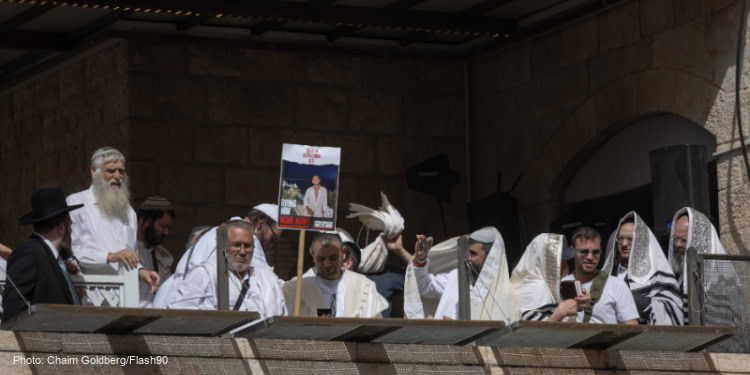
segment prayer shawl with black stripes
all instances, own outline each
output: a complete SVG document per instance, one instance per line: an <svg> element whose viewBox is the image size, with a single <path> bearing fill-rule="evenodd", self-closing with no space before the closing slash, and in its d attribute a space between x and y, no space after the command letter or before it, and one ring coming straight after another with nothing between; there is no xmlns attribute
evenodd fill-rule
<svg viewBox="0 0 750 375"><path fill-rule="evenodd" d="M514 287L522 320L545 320L551 315L562 300L560 294L561 266L561 258L562 250L567 243L562 235L549 233L542 233L534 238L528 246L518 264L513 271L510 278L511 283ZM576 317L572 316L564 321L575 321Z"/></svg>
<svg viewBox="0 0 750 375"><path fill-rule="evenodd" d="M608 242L606 260L602 270L612 274L612 270L618 263L618 254L616 237L622 224L629 219L634 220L633 238L625 281L633 292L639 293L649 298L651 303L641 312L639 323L654 325L682 325L684 317L682 307L682 294L678 283L667 259L657 240L640 216L634 212L630 212L621 219L615 231Z"/></svg>

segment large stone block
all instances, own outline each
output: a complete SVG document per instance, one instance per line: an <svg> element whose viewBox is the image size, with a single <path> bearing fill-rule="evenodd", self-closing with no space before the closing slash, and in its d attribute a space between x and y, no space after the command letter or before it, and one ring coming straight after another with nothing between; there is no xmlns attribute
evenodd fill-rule
<svg viewBox="0 0 750 375"><path fill-rule="evenodd" d="M459 136L464 133L465 125L465 104L463 96L412 96L410 95L405 97L404 106L404 118L407 135L428 136Z"/></svg>
<svg viewBox="0 0 750 375"><path fill-rule="evenodd" d="M59 79L57 82L59 86L60 100L65 100L71 97L76 96L81 94L85 88L86 77L83 62L77 62L65 68L66 74L59 75Z"/></svg>
<svg viewBox="0 0 750 375"><path fill-rule="evenodd" d="M196 140L195 159L198 162L216 163L240 165L245 165L248 159L249 149L248 144L247 129L243 127L200 127L195 129Z"/></svg>
<svg viewBox="0 0 750 375"><path fill-rule="evenodd" d="M120 80L125 80L128 66L126 51L127 43L120 42L109 46L88 57L83 61L86 81L85 79L86 88L89 90L99 86L105 85L109 82Z"/></svg>
<svg viewBox="0 0 750 375"><path fill-rule="evenodd" d="M155 99L154 117L169 120L181 119L190 120L204 120L206 111L206 84L202 79L188 78L174 78L163 76L156 79L155 86L157 90L157 95Z"/></svg>
<svg viewBox="0 0 750 375"><path fill-rule="evenodd" d="M472 132L473 136L482 136L498 134L519 127L523 120L525 114L519 111L517 88L511 88L483 100L476 100L472 101L472 114L471 118L472 124Z"/></svg>
<svg viewBox="0 0 750 375"><path fill-rule="evenodd" d="M141 202L150 196L160 194L157 187L158 181L157 163L149 162L128 161L126 166L130 181L131 196L134 202Z"/></svg>
<svg viewBox="0 0 750 375"><path fill-rule="evenodd" d="M597 116L597 120L600 126L600 130L605 130L610 126L616 122L625 121L637 114L638 103L637 98L637 86L638 78L637 74L631 74L612 84L601 90L596 96Z"/></svg>
<svg viewBox="0 0 750 375"><path fill-rule="evenodd" d="M310 128L318 130L347 130L349 127L349 97L346 92L335 89L328 89L300 88L296 90L296 121L297 125L303 128Z"/></svg>
<svg viewBox="0 0 750 375"><path fill-rule="evenodd" d="M370 90L406 91L411 92L415 91L419 88L419 68L421 64L416 60L397 58L363 58L361 61L361 79L363 83L363 88Z"/></svg>
<svg viewBox="0 0 750 375"><path fill-rule="evenodd" d="M226 45L222 46L190 45L189 50L189 58L188 73L202 75L218 76L237 77L241 75L243 69L245 52L243 49Z"/></svg>
<svg viewBox="0 0 750 375"><path fill-rule="evenodd" d="M617 48L636 41L641 38L640 31L639 2L630 1L605 12L599 16L599 47L601 53Z"/></svg>
<svg viewBox="0 0 750 375"><path fill-rule="evenodd" d="M144 38L132 39L128 42L128 67L129 71L141 72L153 74L160 74L177 75L187 73L190 62L190 45L185 43L161 42L157 40L148 40Z"/></svg>
<svg viewBox="0 0 750 375"><path fill-rule="evenodd" d="M414 142L404 137L381 137L377 139L377 166L379 174L392 175L404 175L406 169L418 161L415 154L412 149L417 146Z"/></svg>
<svg viewBox="0 0 750 375"><path fill-rule="evenodd" d="M498 74L497 89L501 90L528 82L531 78L531 43L524 43L524 44L504 52L498 56L498 63L497 70Z"/></svg>
<svg viewBox="0 0 750 375"><path fill-rule="evenodd" d="M496 54L485 56L473 62L469 63L470 90L473 100L483 100L498 93L500 70L499 72L500 57Z"/></svg>
<svg viewBox="0 0 750 375"><path fill-rule="evenodd" d="M551 72L557 70L560 64L561 46L560 32L556 32L535 40L531 42L531 74L534 79L547 75Z"/></svg>
<svg viewBox="0 0 750 375"><path fill-rule="evenodd" d="M746 228L750 228L750 185L744 184L731 186L718 192L720 234Z"/></svg>
<svg viewBox="0 0 750 375"><path fill-rule="evenodd" d="M227 124L237 124L274 127L290 127L293 123L294 91L288 87L276 85L262 85L220 80L211 80L209 85L206 111L208 121Z"/></svg>
<svg viewBox="0 0 750 375"><path fill-rule="evenodd" d="M701 4L705 0L679 0L677 1L673 1L674 17L674 23L678 25L691 20L701 15Z"/></svg>
<svg viewBox="0 0 750 375"><path fill-rule="evenodd" d="M737 120L735 110L735 93L725 93L720 91L717 95L708 118L704 127L716 136L717 147L717 151L725 150L729 147L731 142L733 142L739 138L736 122ZM749 134L750 128L748 113L748 99L743 99L741 103L743 130L744 134Z"/></svg>
<svg viewBox="0 0 750 375"><path fill-rule="evenodd" d="M245 217L252 207L258 203L256 203L251 206L245 205L232 205L221 203L200 203L193 205L195 214L194 214L197 220L195 225L205 225L216 226L227 221L232 217Z"/></svg>
<svg viewBox="0 0 750 375"><path fill-rule="evenodd" d="M750 227L748 227L720 234L722 244L729 255L730 254L735 255L750 256Z"/></svg>
<svg viewBox="0 0 750 375"><path fill-rule="evenodd" d="M358 93L351 96L351 129L370 133L387 134L404 134L403 111L403 98L399 95L375 93Z"/></svg>
<svg viewBox="0 0 750 375"><path fill-rule="evenodd" d="M419 64L418 71L419 81L418 90L425 92L462 95L465 91L464 72L464 68L463 64L453 63L446 63L430 61L424 61Z"/></svg>
<svg viewBox="0 0 750 375"><path fill-rule="evenodd" d="M645 36L664 30L673 26L674 22L673 0L651 0L640 2L640 18L641 34Z"/></svg>
<svg viewBox="0 0 750 375"><path fill-rule="evenodd" d="M372 173L376 172L377 165L375 155L375 144L370 137L362 136L340 136L328 135L325 142L327 146L342 147L341 162L341 172L350 173Z"/></svg>
<svg viewBox="0 0 750 375"><path fill-rule="evenodd" d="M728 152L717 157L717 187L719 191L731 187L736 187L744 184L748 184L748 179L746 174L746 170L741 150L737 150Z"/></svg>
<svg viewBox="0 0 750 375"><path fill-rule="evenodd" d="M273 81L296 82L304 82L307 78L306 65L307 55L288 51L277 51L257 49L244 49L244 58L240 67L242 73L245 78L251 81Z"/></svg>
<svg viewBox="0 0 750 375"><path fill-rule="evenodd" d="M130 73L128 76L128 109L130 118L136 117L145 118L154 118L154 107L156 94L156 90L154 80L151 75L138 73Z"/></svg>
<svg viewBox="0 0 750 375"><path fill-rule="evenodd" d="M584 63L580 63L565 68L558 71L553 77L549 77L553 87L557 86L559 93L559 103L558 105L561 110L567 110L578 106L584 102L589 96L588 92L589 80L589 73L588 64Z"/></svg>
<svg viewBox="0 0 750 375"><path fill-rule="evenodd" d="M732 6L713 12L707 16L708 20L705 29L705 41L706 47L711 58L724 53L736 54L737 42L737 34L740 19L739 14L739 2L733 2ZM746 51L745 58L747 58L747 51ZM747 41L747 33L745 39Z"/></svg>
<svg viewBox="0 0 750 375"><path fill-rule="evenodd" d="M130 131L131 145L128 159L142 161L177 161L188 162L193 161L193 153L197 144L204 143L205 139L195 137L194 124L190 123L177 123L166 121L154 120L132 119L130 123Z"/></svg>
<svg viewBox="0 0 750 375"><path fill-rule="evenodd" d="M224 173L225 203L229 204L240 205L253 206L263 202L277 202L279 191L279 170L262 170L242 168L225 168Z"/></svg>
<svg viewBox="0 0 750 375"><path fill-rule="evenodd" d="M310 82L355 87L360 87L362 80L362 63L359 57L336 55L311 55L307 62L307 68L308 78Z"/></svg>
<svg viewBox="0 0 750 375"><path fill-rule="evenodd" d="M249 136L250 160L251 165L258 167L271 168L278 168L280 164L282 147L283 143L321 146L325 144L325 132L297 131L290 129L264 128L258 128L251 128Z"/></svg>
<svg viewBox="0 0 750 375"><path fill-rule="evenodd" d="M650 40L645 40L639 42L630 44L622 48L613 50L595 57L589 61L590 70L589 93L594 94L603 87L617 80L630 73L637 72L650 68L652 65L653 48Z"/></svg>
<svg viewBox="0 0 750 375"><path fill-rule="evenodd" d="M563 28L560 33L560 65L564 66L580 62L588 59L598 54L598 17L589 17L570 26Z"/></svg>
<svg viewBox="0 0 750 375"><path fill-rule="evenodd" d="M643 113L649 113L658 111L659 105L659 98L662 70L649 70L638 73L638 112Z"/></svg>
<svg viewBox="0 0 750 375"><path fill-rule="evenodd" d="M709 58L709 49L707 42L705 24L700 18L684 24L654 36L653 49L653 63L655 67L676 68L680 68L690 66Z"/></svg>
<svg viewBox="0 0 750 375"><path fill-rule="evenodd" d="M158 188L163 195L170 197L173 203L184 203L188 202L197 203L215 203L223 201L224 187L224 182L223 171L221 167L213 166L202 166L191 164L159 163L159 183Z"/></svg>

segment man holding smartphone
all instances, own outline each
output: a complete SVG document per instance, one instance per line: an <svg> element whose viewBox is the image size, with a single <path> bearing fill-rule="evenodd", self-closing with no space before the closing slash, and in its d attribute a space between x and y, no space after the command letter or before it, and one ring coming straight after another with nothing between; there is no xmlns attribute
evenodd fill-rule
<svg viewBox="0 0 750 375"><path fill-rule="evenodd" d="M548 320L553 321L559 321L569 316L576 316L576 322L585 322L611 324L637 324L639 315L632 295L627 285L621 280L615 277L608 277L607 272L599 272L597 268L602 254L600 234L592 227L582 227L573 234L571 241L576 252L575 257L575 268L573 273L563 277L561 281L580 281L583 292L573 299L568 299L560 303Z"/></svg>

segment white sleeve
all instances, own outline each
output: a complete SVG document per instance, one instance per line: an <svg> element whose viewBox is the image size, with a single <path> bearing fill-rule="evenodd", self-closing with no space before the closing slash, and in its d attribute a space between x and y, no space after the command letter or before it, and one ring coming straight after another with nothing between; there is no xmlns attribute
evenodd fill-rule
<svg viewBox="0 0 750 375"><path fill-rule="evenodd" d="M415 265L413 268L419 289L420 296L427 298L441 298L448 280L449 273L442 273L434 275L428 271L429 265L429 259L427 259L425 265L421 267Z"/></svg>
<svg viewBox="0 0 750 375"><path fill-rule="evenodd" d="M71 219L74 224L72 234L72 248L77 259L82 267L92 269L108 267L107 256L109 252L116 252L123 249L102 249L95 237L92 225L95 224L89 222L85 213L86 207L69 212ZM81 203L68 198L68 204L71 205Z"/></svg>
<svg viewBox="0 0 750 375"><path fill-rule="evenodd" d="M186 278L179 286L175 297L173 301L169 303L168 308L173 309L189 309L210 310L214 310L213 295L211 291L212 285L208 271L203 267L196 267L189 272Z"/></svg>
<svg viewBox="0 0 750 375"><path fill-rule="evenodd" d="M639 319L639 315L631 290L624 282L617 278L609 278L616 282L612 285L613 287L617 319L618 323L620 323L635 319Z"/></svg>

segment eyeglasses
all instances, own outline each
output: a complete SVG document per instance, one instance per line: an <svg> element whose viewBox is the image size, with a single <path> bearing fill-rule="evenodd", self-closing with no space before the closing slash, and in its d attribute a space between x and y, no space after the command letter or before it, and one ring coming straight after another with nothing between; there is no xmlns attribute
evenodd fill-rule
<svg viewBox="0 0 750 375"><path fill-rule="evenodd" d="M272 239L274 242L278 240L279 239L279 235L277 235L272 226L267 222L265 222L265 223L270 231L272 235Z"/></svg>
<svg viewBox="0 0 750 375"><path fill-rule="evenodd" d="M601 249L591 249L593 250L587 249L581 249L577 251L579 252L578 253L584 257L587 257L590 253L594 256L598 256L601 255Z"/></svg>

